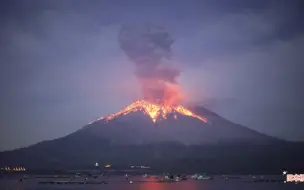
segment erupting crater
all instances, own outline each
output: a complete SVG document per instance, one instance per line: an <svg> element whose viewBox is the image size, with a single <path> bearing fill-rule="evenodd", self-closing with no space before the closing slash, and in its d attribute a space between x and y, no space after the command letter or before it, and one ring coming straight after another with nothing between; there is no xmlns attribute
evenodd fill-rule
<svg viewBox="0 0 304 190"><path fill-rule="evenodd" d="M154 123L156 122L158 118L167 119L168 114L174 113L178 113L187 116L193 117L198 119L205 123L207 123L207 119L205 117L197 115L193 113L192 112L181 105L174 106L170 105L162 105L151 103L145 100L138 100L116 113L110 115L106 117L102 117L96 120L102 120L109 121L113 119L118 116L125 115L126 115L132 112L141 111L150 117ZM174 116L175 120L177 117L175 114ZM96 121L91 122L92 123Z"/></svg>

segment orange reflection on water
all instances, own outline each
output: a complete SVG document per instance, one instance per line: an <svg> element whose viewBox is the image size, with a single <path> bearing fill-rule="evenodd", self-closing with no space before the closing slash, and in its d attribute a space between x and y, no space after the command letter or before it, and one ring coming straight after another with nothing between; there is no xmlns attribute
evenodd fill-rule
<svg viewBox="0 0 304 190"><path fill-rule="evenodd" d="M164 185L163 183L151 182L145 182L141 184L140 183L140 188L138 189L143 190L165 190Z"/></svg>
<svg viewBox="0 0 304 190"><path fill-rule="evenodd" d="M139 189L142 190L194 190L199 189L199 188L195 182L196 181L190 180L186 180L188 181L175 182L171 183L167 183L149 182L145 182L141 184Z"/></svg>

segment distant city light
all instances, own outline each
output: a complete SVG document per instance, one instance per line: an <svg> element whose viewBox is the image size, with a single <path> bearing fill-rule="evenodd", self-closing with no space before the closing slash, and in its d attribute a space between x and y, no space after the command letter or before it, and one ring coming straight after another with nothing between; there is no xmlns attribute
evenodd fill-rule
<svg viewBox="0 0 304 190"><path fill-rule="evenodd" d="M147 169L151 167L149 166L132 166L134 165L130 166L130 168L136 168Z"/></svg>
<svg viewBox="0 0 304 190"><path fill-rule="evenodd" d="M18 166L20 167L13 167L5 166L4 168L0 168L1 171L5 171L20 172L25 171L27 170L23 167Z"/></svg>

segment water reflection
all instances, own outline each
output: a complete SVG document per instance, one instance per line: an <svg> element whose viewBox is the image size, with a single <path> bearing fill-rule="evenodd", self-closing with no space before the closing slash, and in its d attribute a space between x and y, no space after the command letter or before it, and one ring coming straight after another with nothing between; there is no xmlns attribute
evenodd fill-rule
<svg viewBox="0 0 304 190"><path fill-rule="evenodd" d="M164 185L163 187L164 183L151 182L148 182L140 184L140 188L138 189L143 190L165 190Z"/></svg>
<svg viewBox="0 0 304 190"><path fill-rule="evenodd" d="M140 184L140 190L195 190L200 189L195 182L196 181L189 180L188 181L176 182L170 183L166 183L148 182Z"/></svg>

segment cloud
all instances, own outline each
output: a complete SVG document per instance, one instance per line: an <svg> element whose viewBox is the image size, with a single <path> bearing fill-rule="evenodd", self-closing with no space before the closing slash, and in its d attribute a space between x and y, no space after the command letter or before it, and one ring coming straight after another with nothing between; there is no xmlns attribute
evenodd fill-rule
<svg viewBox="0 0 304 190"><path fill-rule="evenodd" d="M302 61L304 58L301 51L304 47L304 34L299 32L286 38L277 30L287 23L277 22L282 16L271 13L265 12L260 13L246 13L225 15L225 18L202 24L201 29L194 35L183 38L180 42L177 40L175 48L179 52L179 57L185 64L185 68L181 77L182 82L191 94L196 96L191 96L195 101L203 102L211 98L219 103L207 106L227 118L233 121L253 128L256 130L288 139L299 140L303 139L304 131L301 126L304 121L299 113L304 110L300 82L304 80L303 73L304 68ZM233 99L235 103L225 104L220 100Z"/></svg>
<svg viewBox="0 0 304 190"><path fill-rule="evenodd" d="M126 58L121 51L116 39L119 31L119 25L97 26L86 18L75 14L61 14L53 11L41 15L23 27L19 22L13 21L7 22L1 33L5 40L1 47L5 52L1 55L0 83L3 89L0 100L1 108L1 118L3 125L0 133L13 138L0 138L2 147L10 148L28 145L41 140L62 136L75 131L91 120L101 115L106 115L118 109L127 102L131 101L137 93L137 89L130 85L134 79L132 73L132 64L128 63ZM15 134L26 134L19 138ZM132 93L123 94L124 91L132 91ZM118 65L121 69L117 70Z"/></svg>

